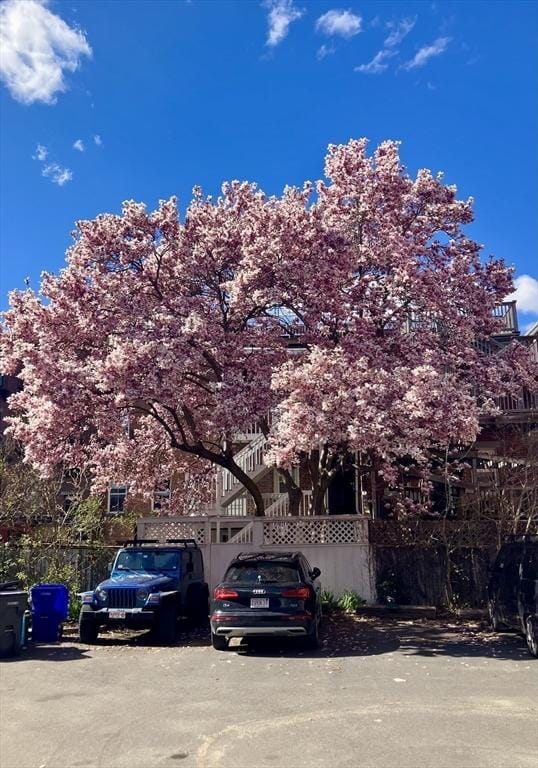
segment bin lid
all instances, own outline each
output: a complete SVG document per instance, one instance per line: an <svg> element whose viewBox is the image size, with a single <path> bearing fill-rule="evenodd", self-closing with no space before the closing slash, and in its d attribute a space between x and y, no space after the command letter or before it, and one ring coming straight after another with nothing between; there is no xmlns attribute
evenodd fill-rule
<svg viewBox="0 0 538 768"><path fill-rule="evenodd" d="M57 615L67 616L69 599L69 592L65 584L39 584L32 586L30 592L33 612L34 616L38 613L42 612Z"/></svg>
<svg viewBox="0 0 538 768"><path fill-rule="evenodd" d="M0 592L11 590L21 590L21 584L20 580L13 580L6 582L0 583Z"/></svg>

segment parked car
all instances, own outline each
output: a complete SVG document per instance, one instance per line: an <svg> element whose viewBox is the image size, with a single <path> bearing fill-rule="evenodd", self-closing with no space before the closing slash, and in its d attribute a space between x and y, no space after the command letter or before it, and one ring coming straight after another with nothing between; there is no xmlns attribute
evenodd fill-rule
<svg viewBox="0 0 538 768"><path fill-rule="evenodd" d="M119 550L111 569L110 578L100 583L94 591L82 593L82 604L79 623L79 634L82 642L91 643L96 642L100 628L111 626L123 626L131 628L151 627L156 631L159 641L164 644L174 643L176 636L178 618L187 617L199 622L206 622L208 617L209 590L204 578L203 557L194 539L171 539L162 544L149 539L129 542Z"/></svg>
<svg viewBox="0 0 538 768"><path fill-rule="evenodd" d="M496 558L488 588L488 601L491 622L494 630L509 629L521 632L525 635L529 650L534 656L538 656L538 536L522 536L513 539L502 546Z"/></svg>
<svg viewBox="0 0 538 768"><path fill-rule="evenodd" d="M239 554L230 564L221 583L215 588L210 613L211 634L213 647L218 650L225 650L231 637L272 637L277 636L302 637L308 647L317 648L321 613L321 587L319 581L320 569L311 567L302 552L248 552Z"/></svg>

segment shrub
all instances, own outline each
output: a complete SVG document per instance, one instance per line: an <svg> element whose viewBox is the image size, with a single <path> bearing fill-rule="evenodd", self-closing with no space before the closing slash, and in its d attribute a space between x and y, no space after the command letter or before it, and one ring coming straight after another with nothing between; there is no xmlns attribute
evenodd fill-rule
<svg viewBox="0 0 538 768"><path fill-rule="evenodd" d="M404 598L404 589L400 578L396 571L390 568L385 568L378 577L376 585L377 596L380 603L389 603L394 602L398 604L403 604L409 601Z"/></svg>
<svg viewBox="0 0 538 768"><path fill-rule="evenodd" d="M322 608L323 612L327 614L332 613L338 608L338 602L333 592L327 590L322 592L321 595Z"/></svg>
<svg viewBox="0 0 538 768"><path fill-rule="evenodd" d="M358 593L351 590L345 590L338 599L337 604L338 609L349 614L357 613L360 606L365 604L366 602Z"/></svg>

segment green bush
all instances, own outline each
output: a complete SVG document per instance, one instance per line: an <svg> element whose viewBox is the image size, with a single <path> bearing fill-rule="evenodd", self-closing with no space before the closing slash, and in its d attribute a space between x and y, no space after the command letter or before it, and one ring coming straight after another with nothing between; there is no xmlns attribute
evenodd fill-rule
<svg viewBox="0 0 538 768"><path fill-rule="evenodd" d="M366 602L358 593L351 590L346 590L337 598L332 591L322 591L321 598L323 612L327 614L333 613L339 611L350 614L356 613L360 606L365 604Z"/></svg>
<svg viewBox="0 0 538 768"><path fill-rule="evenodd" d="M328 614L334 612L338 607L338 602L333 592L327 590L322 592L321 595L322 609L324 613Z"/></svg>
<svg viewBox="0 0 538 768"><path fill-rule="evenodd" d="M401 579L394 569L389 568L385 568L378 577L376 587L378 601L383 604L388 603L405 604L411 601L405 598L405 593Z"/></svg>
<svg viewBox="0 0 538 768"><path fill-rule="evenodd" d="M358 593L351 590L347 590L342 593L338 599L337 604L338 609L348 614L352 614L356 613L360 607L366 603L366 602Z"/></svg>

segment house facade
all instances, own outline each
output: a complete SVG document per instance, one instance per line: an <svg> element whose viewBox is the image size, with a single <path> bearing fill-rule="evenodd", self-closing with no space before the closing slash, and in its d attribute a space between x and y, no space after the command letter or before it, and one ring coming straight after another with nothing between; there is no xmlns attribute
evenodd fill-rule
<svg viewBox="0 0 538 768"><path fill-rule="evenodd" d="M403 488L404 495L415 501L430 500L433 512L452 511L455 515L481 493L487 498L487 491L507 473L510 464L521 463L538 438L538 393L523 390L518 397L502 398L499 404L502 413L497 416L483 419L481 432L474 446L461 457L466 466L460 477L447 488L444 479L433 474L428 478L434 487L426 493L419 479L409 475ZM373 468L367 456L357 454L350 456L349 465L335 475L326 493L325 510L326 515L365 515L372 519L392 516L391 494ZM289 500L281 477L276 469L265 462L267 440L257 424L236 436L237 451L234 457L236 462L257 484L262 494L266 517L281 517L289 514ZM214 502L207 512L236 518L254 514L254 504L248 492L230 472L219 468L216 472ZM515 339L529 347L534 360L538 363L538 330L535 326L527 335L520 334L515 301L502 303L494 312L502 322L503 330L489 340L484 351L493 356ZM304 466L294 467L294 480L302 490L301 516L309 516L311 496L308 473Z"/></svg>

